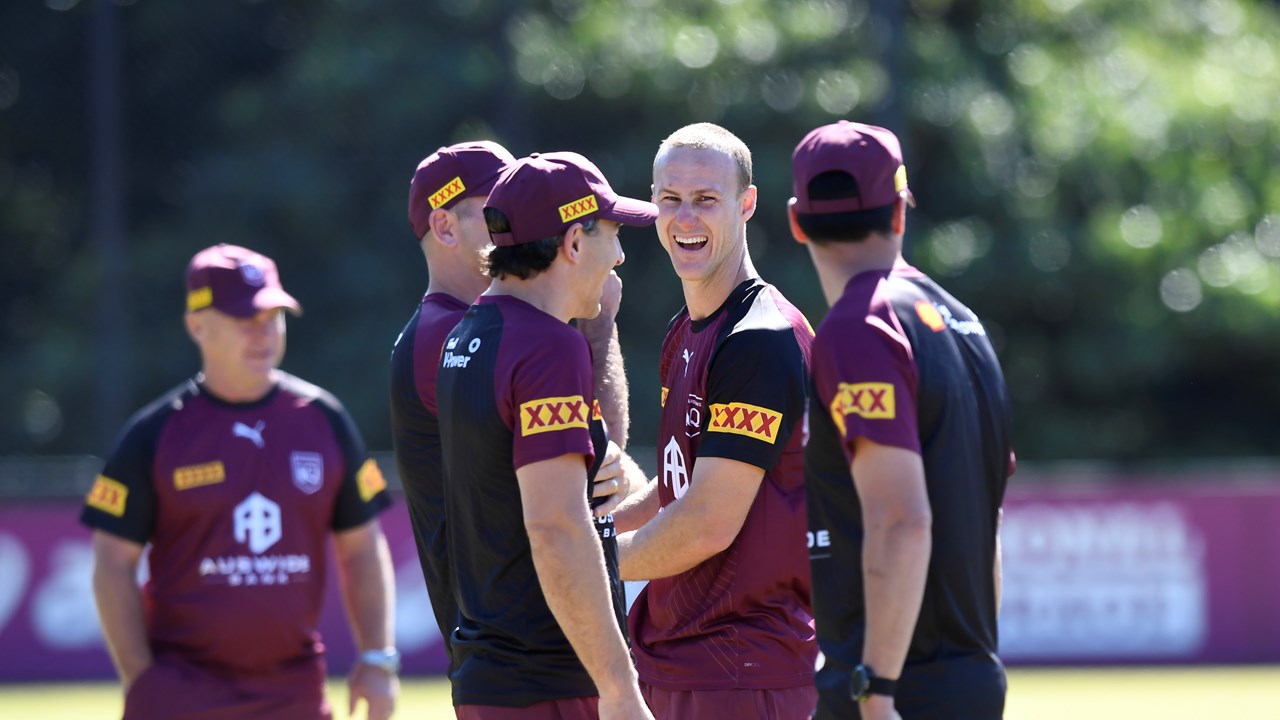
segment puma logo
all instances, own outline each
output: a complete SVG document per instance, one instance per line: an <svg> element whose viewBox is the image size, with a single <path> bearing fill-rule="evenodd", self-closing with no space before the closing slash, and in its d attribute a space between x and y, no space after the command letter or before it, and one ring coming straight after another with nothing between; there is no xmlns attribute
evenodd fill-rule
<svg viewBox="0 0 1280 720"><path fill-rule="evenodd" d="M234 437L246 438L250 440L260 449L264 447L264 442L262 433L265 428L265 421L259 420L252 428L241 422L235 422L232 429Z"/></svg>
<svg viewBox="0 0 1280 720"><path fill-rule="evenodd" d="M683 358L685 362L685 374L687 377L687 372L689 367L689 363L694 353L690 352L687 348L683 350Z"/></svg>

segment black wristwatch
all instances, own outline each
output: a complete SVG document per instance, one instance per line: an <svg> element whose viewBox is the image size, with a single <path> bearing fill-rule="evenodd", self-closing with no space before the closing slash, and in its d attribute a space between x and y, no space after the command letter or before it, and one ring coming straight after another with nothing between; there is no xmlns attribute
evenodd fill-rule
<svg viewBox="0 0 1280 720"><path fill-rule="evenodd" d="M896 691L897 681L881 677L877 677L868 665L859 664L852 671L850 690L850 694L853 700L860 702L866 701L871 694L893 697Z"/></svg>

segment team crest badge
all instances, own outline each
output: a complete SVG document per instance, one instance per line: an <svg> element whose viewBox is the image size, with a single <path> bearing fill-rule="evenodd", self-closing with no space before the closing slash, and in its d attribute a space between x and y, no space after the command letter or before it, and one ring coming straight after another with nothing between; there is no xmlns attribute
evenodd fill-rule
<svg viewBox="0 0 1280 720"><path fill-rule="evenodd" d="M239 267L240 272L245 283L255 287L260 287L264 285L265 281L265 276L262 269L256 265L249 263L241 263Z"/></svg>
<svg viewBox="0 0 1280 720"><path fill-rule="evenodd" d="M306 494L311 495L320 490L323 485L323 458L319 453L311 452L293 452L290 457L292 469L293 481L296 487Z"/></svg>

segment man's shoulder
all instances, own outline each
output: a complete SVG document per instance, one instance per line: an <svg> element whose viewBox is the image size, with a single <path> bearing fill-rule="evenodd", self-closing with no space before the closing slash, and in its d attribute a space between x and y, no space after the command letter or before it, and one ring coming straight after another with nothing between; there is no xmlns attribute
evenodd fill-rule
<svg viewBox="0 0 1280 720"><path fill-rule="evenodd" d="M288 373L278 370L277 386L279 394L286 400L286 406L290 408L298 408L317 407L330 412L345 413L345 409L341 402L331 393L320 386Z"/></svg>

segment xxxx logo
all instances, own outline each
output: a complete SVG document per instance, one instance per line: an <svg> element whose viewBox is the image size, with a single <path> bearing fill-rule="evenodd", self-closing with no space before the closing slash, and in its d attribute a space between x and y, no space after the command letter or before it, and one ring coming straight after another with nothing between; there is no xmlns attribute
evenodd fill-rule
<svg viewBox="0 0 1280 720"><path fill-rule="evenodd" d="M560 216L562 222L569 222L590 213L598 210L596 196L592 194L578 200L563 205L558 208Z"/></svg>
<svg viewBox="0 0 1280 720"><path fill-rule="evenodd" d="M525 436L573 428L587 428L587 416L588 407L581 395L562 397L549 397L522 403L520 407L521 435Z"/></svg>
<svg viewBox="0 0 1280 720"><path fill-rule="evenodd" d="M593 400L591 418L593 421L598 420L602 420L603 418L602 412L598 400Z"/></svg>
<svg viewBox="0 0 1280 720"><path fill-rule="evenodd" d="M892 419L896 417L894 388L891 383L840 383L836 394L830 405L832 419L842 435L846 434L845 416L852 414L868 419Z"/></svg>
<svg viewBox="0 0 1280 720"><path fill-rule="evenodd" d="M669 388L665 387L661 387L661 398L660 403L661 407L665 407L666 402L669 394Z"/></svg>
<svg viewBox="0 0 1280 720"><path fill-rule="evenodd" d="M357 474L357 485L360 497L364 502L368 502L376 495L387 488L385 479L375 461L371 457L363 463Z"/></svg>
<svg viewBox="0 0 1280 720"><path fill-rule="evenodd" d="M433 209L438 209L455 197L466 190L466 187L459 176L455 178L442 187L429 197L429 203Z"/></svg>
<svg viewBox="0 0 1280 720"><path fill-rule="evenodd" d="M129 490L123 483L100 474L96 479L86 498L86 505L118 517L122 517L125 511L127 497Z"/></svg>
<svg viewBox="0 0 1280 720"><path fill-rule="evenodd" d="M216 484L224 481L226 476L224 465L220 460L202 464L176 468L173 476L175 488L180 491L212 484Z"/></svg>
<svg viewBox="0 0 1280 720"><path fill-rule="evenodd" d="M731 403L727 404L713 404L709 407L711 418L708 432L723 432L748 436L772 444L776 441L776 434L782 418L782 414L769 409L743 403Z"/></svg>

